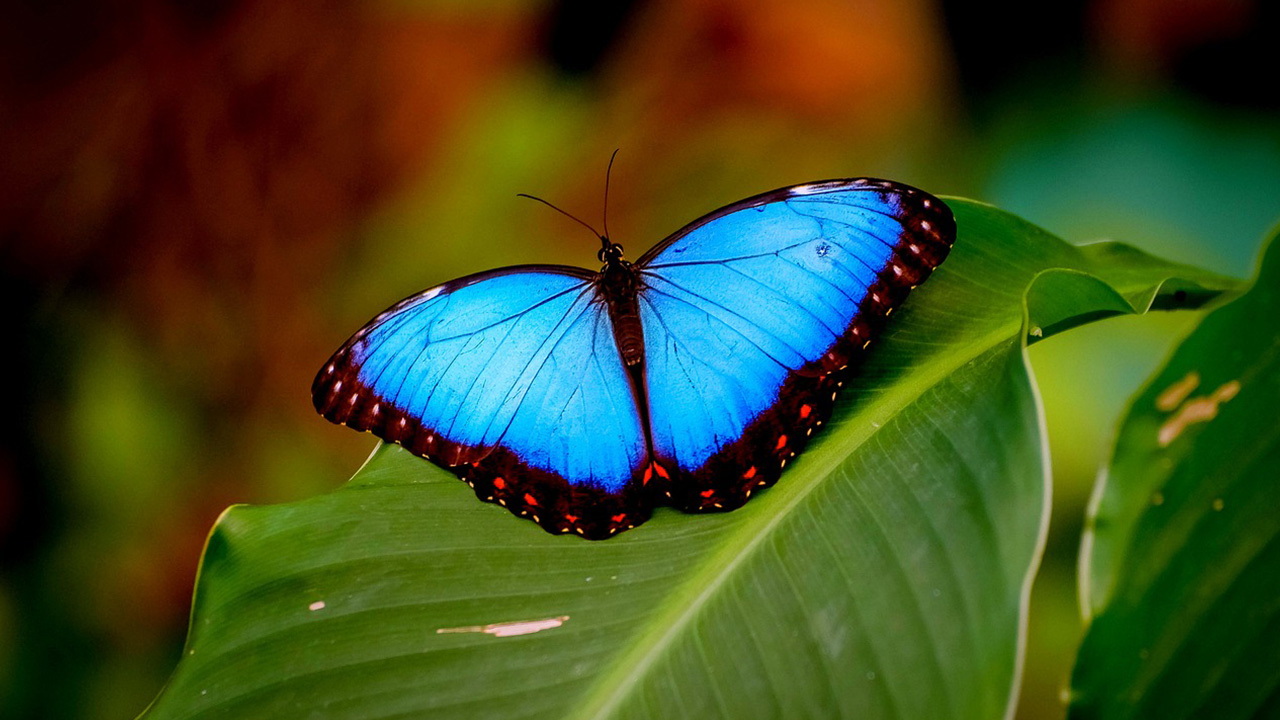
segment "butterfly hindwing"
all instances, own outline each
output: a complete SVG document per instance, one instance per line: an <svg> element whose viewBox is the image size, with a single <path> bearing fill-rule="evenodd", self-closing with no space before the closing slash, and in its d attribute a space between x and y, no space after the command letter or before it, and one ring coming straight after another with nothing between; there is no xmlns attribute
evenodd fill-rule
<svg viewBox="0 0 1280 720"><path fill-rule="evenodd" d="M377 317L339 349L316 378L312 396L318 410L330 420L368 431L448 467L472 484L478 496L535 519L548 530L602 537L643 521L649 513L639 478L647 454L635 396L615 346L608 308L597 292L592 273L574 269L538 266L491 272L448 283L405 300Z"/></svg>
<svg viewBox="0 0 1280 720"><path fill-rule="evenodd" d="M651 250L636 263L644 285L639 294L644 335L647 396L654 454L670 475L671 504L687 511L731 509L744 503L756 488L771 484L829 414L848 367L857 361L892 309L945 258L954 239L954 221L945 204L918 190L886 181L854 180L826 182L788 188L737 203L696 221Z"/></svg>

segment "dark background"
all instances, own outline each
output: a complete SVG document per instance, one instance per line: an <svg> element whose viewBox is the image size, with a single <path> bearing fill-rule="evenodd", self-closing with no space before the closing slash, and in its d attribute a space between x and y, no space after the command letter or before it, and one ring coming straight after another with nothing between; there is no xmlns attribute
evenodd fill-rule
<svg viewBox="0 0 1280 720"><path fill-rule="evenodd" d="M252 0L213 2L19 0L8 4L0 31L0 283L7 330L6 419L0 438L0 718L131 718L155 695L179 655L199 553L208 529L227 504L288 502L333 488L358 467L371 441L316 418L308 396L312 375L332 350L369 317L406 294L459 275L505 264L558 261L594 267L595 243L580 228L514 193L536 193L593 222L599 217L605 162L617 147L609 227L634 254L713 207L774 187L828 177L880 175L1006 207L1072 241L1115 239L1241 277L1249 275L1264 231L1280 217L1280 84L1274 72L1277 4L1239 0L1107 0L985 4L885 0L791 3L714 0L601 2ZM1065 681L1079 633L1073 571L1084 504L1125 401L1196 317L1187 315L1109 321L1038 345L1032 353L1047 409L1057 486L1050 544L1034 596L1021 719L1062 717Z"/></svg>

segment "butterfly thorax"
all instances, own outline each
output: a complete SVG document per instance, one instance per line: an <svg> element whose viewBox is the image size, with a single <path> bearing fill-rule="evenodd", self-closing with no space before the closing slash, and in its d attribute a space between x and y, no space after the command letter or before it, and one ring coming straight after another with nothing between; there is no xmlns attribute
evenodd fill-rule
<svg viewBox="0 0 1280 720"><path fill-rule="evenodd" d="M596 278L600 293L607 303L616 341L624 362L629 367L637 365L643 359L644 351L642 328L640 320L638 295L640 279L630 263L623 258L623 247L602 237L603 246L597 255L604 264Z"/></svg>

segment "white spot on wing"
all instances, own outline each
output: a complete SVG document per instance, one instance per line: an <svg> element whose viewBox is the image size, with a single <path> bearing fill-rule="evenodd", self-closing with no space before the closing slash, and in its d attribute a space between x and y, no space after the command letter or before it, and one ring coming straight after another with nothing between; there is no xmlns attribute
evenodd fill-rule
<svg viewBox="0 0 1280 720"><path fill-rule="evenodd" d="M789 190L788 194L792 196L802 196L816 194L833 191L846 186L846 182L830 182L826 183L814 183L798 185L793 187Z"/></svg>

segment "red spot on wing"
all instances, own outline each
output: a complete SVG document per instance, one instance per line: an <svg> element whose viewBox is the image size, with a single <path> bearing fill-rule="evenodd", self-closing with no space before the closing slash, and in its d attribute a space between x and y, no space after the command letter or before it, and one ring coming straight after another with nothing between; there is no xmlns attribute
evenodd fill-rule
<svg viewBox="0 0 1280 720"><path fill-rule="evenodd" d="M805 404L800 407L800 417L803 419L808 418L811 413L812 409L810 405Z"/></svg>
<svg viewBox="0 0 1280 720"><path fill-rule="evenodd" d="M780 436L777 443L775 450L781 450L786 446L787 442L787 437L785 434Z"/></svg>
<svg viewBox="0 0 1280 720"><path fill-rule="evenodd" d="M506 486L505 480L501 477L496 477L493 482L494 489L500 490L504 489Z"/></svg>
<svg viewBox="0 0 1280 720"><path fill-rule="evenodd" d="M626 513L621 513L611 517L612 522L617 523L621 523L625 521L626 517Z"/></svg>
<svg viewBox="0 0 1280 720"><path fill-rule="evenodd" d="M743 474L743 478L747 479L751 479L756 475L757 471L756 467L753 465Z"/></svg>
<svg viewBox="0 0 1280 720"><path fill-rule="evenodd" d="M539 506L536 498L529 493L525 493L524 498L527 504L535 507Z"/></svg>
<svg viewBox="0 0 1280 720"><path fill-rule="evenodd" d="M700 493L701 497L706 498L711 498L715 493L714 489L708 489Z"/></svg>
<svg viewBox="0 0 1280 720"><path fill-rule="evenodd" d="M579 520L578 516L570 514L565 514L565 518L569 523L574 524Z"/></svg>
<svg viewBox="0 0 1280 720"><path fill-rule="evenodd" d="M642 483L647 484L652 478L655 473L660 477L664 479L669 479L669 473L661 464L656 461L653 461L646 467L643 478Z"/></svg>

